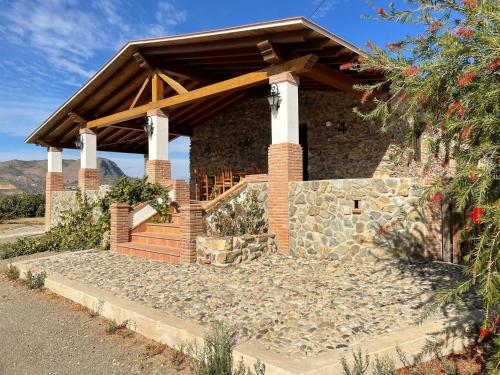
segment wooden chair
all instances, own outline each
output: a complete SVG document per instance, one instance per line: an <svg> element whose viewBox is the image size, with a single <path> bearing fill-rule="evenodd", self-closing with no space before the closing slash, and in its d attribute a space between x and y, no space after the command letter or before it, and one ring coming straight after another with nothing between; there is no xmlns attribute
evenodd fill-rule
<svg viewBox="0 0 500 375"><path fill-rule="evenodd" d="M224 192L228 190L233 186L234 186L233 173L231 168L230 166L225 168L222 171L222 192Z"/></svg>
<svg viewBox="0 0 500 375"><path fill-rule="evenodd" d="M196 173L195 182L195 186L196 184L195 190L196 200L208 200L208 199L210 192L210 187L209 178L208 174L204 171L199 171Z"/></svg>

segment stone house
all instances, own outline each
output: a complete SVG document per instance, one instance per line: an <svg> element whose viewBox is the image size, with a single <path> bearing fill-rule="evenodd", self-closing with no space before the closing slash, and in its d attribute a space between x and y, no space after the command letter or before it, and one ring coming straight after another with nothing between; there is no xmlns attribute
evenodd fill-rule
<svg viewBox="0 0 500 375"><path fill-rule="evenodd" d="M380 133L378 124L363 122L352 110L360 104L360 95L352 85L380 80L382 76L339 69L343 64L356 62L363 53L348 42L304 18L292 18L211 31L129 42L83 86L25 140L48 148L47 199L47 228L56 223L61 209L70 206L73 196L64 190L61 152L65 148L81 148L80 189L91 197L99 193L96 151L109 151L145 154L145 173L150 180L172 187L172 197L180 208L172 223L159 225L147 221L154 213L143 206L133 208L123 205L112 206L111 249L119 252L177 263L195 261L195 238L204 233L206 215L234 193L248 189L259 189L266 211L270 234L275 235L279 252L301 255L340 258L375 255L393 248L418 251L431 258L458 261L460 244L450 227L450 207L416 208L423 182L419 172L426 159L425 137L418 140L419 148L410 159L402 146L402 133ZM234 187L211 201L195 201L194 182L197 171L214 173L228 165L234 170L245 170L259 164L259 174L248 174ZM171 180L168 142L180 136L191 138L190 161L191 181ZM271 109L267 99L279 104ZM268 95L271 86L275 95Z"/></svg>

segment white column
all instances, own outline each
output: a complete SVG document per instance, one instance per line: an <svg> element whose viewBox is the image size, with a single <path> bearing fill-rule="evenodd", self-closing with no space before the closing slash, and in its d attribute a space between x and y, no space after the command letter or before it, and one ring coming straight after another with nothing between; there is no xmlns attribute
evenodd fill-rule
<svg viewBox="0 0 500 375"><path fill-rule="evenodd" d="M289 143L299 144L299 112L298 93L299 77L289 72L285 72L277 75L271 76L269 82L271 84L276 84L280 95L280 105L278 111L272 111L271 117L272 133L272 144Z"/></svg>
<svg viewBox="0 0 500 375"><path fill-rule="evenodd" d="M97 142L95 133L87 129L80 130L81 139L83 143L83 147L81 150L81 169L97 169Z"/></svg>
<svg viewBox="0 0 500 375"><path fill-rule="evenodd" d="M62 173L62 148L50 147L46 150L48 150L48 172L53 172Z"/></svg>
<svg viewBox="0 0 500 375"><path fill-rule="evenodd" d="M161 111L157 110L148 112L148 116L150 116L152 120L153 131L151 136L148 140L148 160L168 160L169 127L169 121L168 116Z"/></svg>

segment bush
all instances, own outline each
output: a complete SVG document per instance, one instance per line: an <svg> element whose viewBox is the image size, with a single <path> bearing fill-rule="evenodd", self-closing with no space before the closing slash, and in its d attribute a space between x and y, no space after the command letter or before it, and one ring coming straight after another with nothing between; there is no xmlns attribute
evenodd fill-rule
<svg viewBox="0 0 500 375"><path fill-rule="evenodd" d="M36 194L25 194L7 195L0 198L0 220L11 219L22 217L40 217L44 216L45 210L45 194L41 193Z"/></svg>
<svg viewBox="0 0 500 375"><path fill-rule="evenodd" d="M17 267L10 265L9 265L5 271L5 274L8 280L13 281L18 280L20 276L20 273Z"/></svg>
<svg viewBox="0 0 500 375"><path fill-rule="evenodd" d="M261 234L267 232L267 224L264 218L264 210L258 200L257 192L252 191L235 196L228 202L218 209L214 213L209 221L209 230L213 236L240 236L246 234Z"/></svg>
<svg viewBox="0 0 500 375"><path fill-rule="evenodd" d="M37 274L32 274L32 272L28 271L26 275L26 285L27 285L29 289L42 289L44 286L45 281L46 277L46 273L42 272Z"/></svg>
<svg viewBox="0 0 500 375"><path fill-rule="evenodd" d="M147 182L147 178L133 180L123 177L104 197L94 202L89 202L84 195L78 193L77 197L78 205L77 209L64 212L59 224L40 237L19 239L15 242L5 244L0 246L3 251L0 256L3 259L46 251L63 251L67 250L74 251L92 249L107 249L109 244L107 239L110 226L110 205L114 203L126 203L132 206L145 201L150 201L152 205L160 206L156 201L157 197L161 197L163 206L168 206L168 190L160 184L151 184Z"/></svg>
<svg viewBox="0 0 500 375"><path fill-rule="evenodd" d="M198 375L264 375L265 371L265 366L259 360L254 366L253 372L249 368L245 369L243 362L241 360L236 367L233 367L233 355L234 341L230 333L224 327L222 323L218 322L214 322L211 329L205 337L204 342L204 348L200 351L194 351L191 355L196 359L196 363L191 370L192 373Z"/></svg>

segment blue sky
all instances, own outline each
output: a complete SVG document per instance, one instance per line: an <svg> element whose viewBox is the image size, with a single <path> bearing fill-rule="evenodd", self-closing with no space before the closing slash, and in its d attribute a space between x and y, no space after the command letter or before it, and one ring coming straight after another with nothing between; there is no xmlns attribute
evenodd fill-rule
<svg viewBox="0 0 500 375"><path fill-rule="evenodd" d="M41 147L23 144L25 137L71 95L128 40L154 36L161 36L199 31L296 16L310 16L322 0L250 0L245 1L149 0L141 1L119 0L0 0L1 9L0 22L0 161L14 159L32 160L46 158L46 150ZM363 19L361 16L374 13L364 0L324 0L321 7L311 19L334 33L359 46L363 46L368 39L380 45L397 40L410 30L405 26ZM174 178L187 178L189 139L179 139L171 143L170 153ZM99 153L99 156L111 158L129 175L138 176L143 174L143 157L112 153ZM78 152L67 150L63 153L65 158L78 158ZM374 1L376 6L387 6L388 1Z"/></svg>

